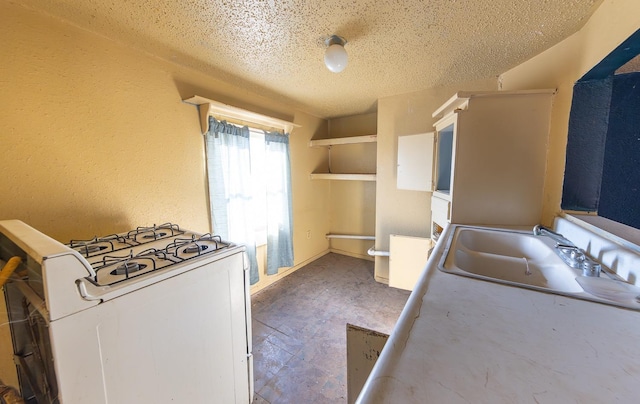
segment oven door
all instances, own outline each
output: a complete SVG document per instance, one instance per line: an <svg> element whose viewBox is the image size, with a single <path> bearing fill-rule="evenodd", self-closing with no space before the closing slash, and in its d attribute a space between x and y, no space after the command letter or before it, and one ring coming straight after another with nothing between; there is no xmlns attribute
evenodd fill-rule
<svg viewBox="0 0 640 404"><path fill-rule="evenodd" d="M24 282L17 279L4 285L4 290L11 332L14 357L20 385L20 393L26 403L34 403L45 404L58 402L58 391L51 347L49 330L49 324L41 312L45 302Z"/></svg>

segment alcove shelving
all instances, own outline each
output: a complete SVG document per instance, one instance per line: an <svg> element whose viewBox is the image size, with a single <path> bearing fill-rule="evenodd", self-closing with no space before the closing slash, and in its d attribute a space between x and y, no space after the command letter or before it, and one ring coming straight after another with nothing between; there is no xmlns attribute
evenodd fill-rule
<svg viewBox="0 0 640 404"><path fill-rule="evenodd" d="M338 138L318 139L310 141L310 147L327 147L329 155L329 172L317 172L311 173L311 179L334 180L365 181L376 181L376 173L334 173L331 169L331 147L336 146L353 144L372 143L377 142L377 134L368 135L345 137Z"/></svg>

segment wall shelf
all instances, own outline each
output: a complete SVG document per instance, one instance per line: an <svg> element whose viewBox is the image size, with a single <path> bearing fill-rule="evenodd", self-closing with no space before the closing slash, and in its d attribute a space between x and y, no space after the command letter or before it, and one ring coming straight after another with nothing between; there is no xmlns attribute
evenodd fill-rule
<svg viewBox="0 0 640 404"><path fill-rule="evenodd" d="M200 118L202 134L208 133L209 127L209 115L213 116L219 119L226 119L238 123L255 125L259 125L266 129L273 129L282 130L289 133L295 128L301 126L292 122L276 118L240 108L195 95L182 101L198 107Z"/></svg>
<svg viewBox="0 0 640 404"><path fill-rule="evenodd" d="M319 147L337 145L368 143L377 142L377 135L369 135L348 137L336 138L322 139L310 140L310 147Z"/></svg>
<svg viewBox="0 0 640 404"><path fill-rule="evenodd" d="M376 181L376 174L366 174L344 173L311 173L311 179L324 180L339 180L362 181Z"/></svg>
<svg viewBox="0 0 640 404"><path fill-rule="evenodd" d="M332 171L331 164L331 146L358 144L369 143L373 143L377 142L377 137L376 133L371 135L366 135L346 137L322 139L311 140L309 144L310 147L327 147L329 155L329 171ZM376 173L334 173L330 172L324 173L322 172L310 173L310 179L327 180L367 181L376 181Z"/></svg>

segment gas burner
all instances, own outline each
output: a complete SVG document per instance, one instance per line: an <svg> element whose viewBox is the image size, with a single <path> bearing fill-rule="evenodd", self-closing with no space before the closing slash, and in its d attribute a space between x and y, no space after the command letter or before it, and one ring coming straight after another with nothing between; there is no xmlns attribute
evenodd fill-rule
<svg viewBox="0 0 640 404"><path fill-rule="evenodd" d="M129 243L122 237L114 234L114 235L105 236L100 238L96 237L88 240L71 240L67 245L81 254L85 257L89 257L107 252L112 252L123 248L127 248L133 246L133 244Z"/></svg>
<svg viewBox="0 0 640 404"><path fill-rule="evenodd" d="M165 232L157 232L159 233L154 232L152 233L143 235L142 238L147 239L152 239L154 240L162 238L166 236L168 234Z"/></svg>
<svg viewBox="0 0 640 404"><path fill-rule="evenodd" d="M206 245L197 244L199 243L195 242L185 247L187 248L183 249L183 253L189 254L200 253L207 250L210 247Z"/></svg>
<svg viewBox="0 0 640 404"><path fill-rule="evenodd" d="M185 233L180 230L179 226L171 223L165 223L160 225L154 225L150 227L138 227L134 230L129 231L124 237L140 243L140 239L151 241L162 239L162 238L174 236Z"/></svg>
<svg viewBox="0 0 640 404"><path fill-rule="evenodd" d="M94 253L99 252L108 248L108 247L104 245L92 244L88 244L90 245L78 246L74 246L73 248L79 252L87 256Z"/></svg>
<svg viewBox="0 0 640 404"><path fill-rule="evenodd" d="M212 236L210 233L202 236L193 235L189 238L175 238L165 247L165 251L173 257L182 260L193 258L202 255L212 253L223 248L229 247L231 245L222 241L220 236Z"/></svg>
<svg viewBox="0 0 640 404"><path fill-rule="evenodd" d="M147 267L147 265L143 264L133 261L128 261L116 267L117 268L110 272L111 275L128 275L134 273L143 269Z"/></svg>
<svg viewBox="0 0 640 404"><path fill-rule="evenodd" d="M207 243L214 246L214 250L216 250L228 247L232 244L222 241L222 240L221 236L215 235L209 234L211 233L207 233L197 238L196 242Z"/></svg>
<svg viewBox="0 0 640 404"><path fill-rule="evenodd" d="M165 268L181 261L180 260L168 255L164 249L151 248L135 253L135 248L130 250L128 254L118 255L110 255L100 256L100 260L92 262L92 266L96 273L95 282L99 285L110 285L151 272Z"/></svg>

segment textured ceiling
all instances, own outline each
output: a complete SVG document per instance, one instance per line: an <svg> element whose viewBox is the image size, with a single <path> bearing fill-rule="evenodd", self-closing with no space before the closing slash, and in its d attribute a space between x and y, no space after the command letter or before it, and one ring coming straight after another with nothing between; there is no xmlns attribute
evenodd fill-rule
<svg viewBox="0 0 640 404"><path fill-rule="evenodd" d="M602 0L314 0L188 0L21 0L20 4L59 17L88 30L234 83L245 89L283 100L298 108L322 117L334 117L374 111L377 98L461 82L494 77L548 48L580 29ZM331 73L323 65L324 39L333 33L347 38L348 66L341 74Z"/></svg>

